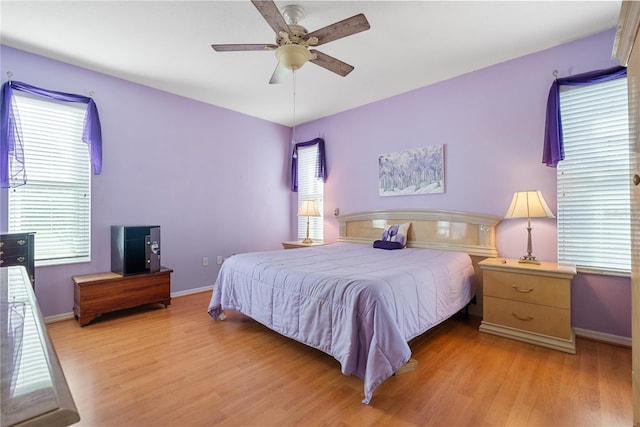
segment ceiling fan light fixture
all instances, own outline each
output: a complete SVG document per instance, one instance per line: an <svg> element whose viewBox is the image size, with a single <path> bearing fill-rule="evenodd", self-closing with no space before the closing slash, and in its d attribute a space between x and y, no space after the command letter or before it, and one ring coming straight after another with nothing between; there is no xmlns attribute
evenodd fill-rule
<svg viewBox="0 0 640 427"><path fill-rule="evenodd" d="M287 45L284 45L277 48L275 54L279 62L286 68L292 70L300 69L308 60L313 59L315 55L310 52L306 47L295 44L291 44Z"/></svg>

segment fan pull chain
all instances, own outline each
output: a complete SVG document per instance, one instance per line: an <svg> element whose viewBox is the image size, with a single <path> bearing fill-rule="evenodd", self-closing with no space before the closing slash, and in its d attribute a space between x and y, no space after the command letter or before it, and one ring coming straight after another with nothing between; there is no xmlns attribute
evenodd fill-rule
<svg viewBox="0 0 640 427"><path fill-rule="evenodd" d="M292 70L293 88L293 122L292 139L292 143L295 144L296 142L296 70L294 69Z"/></svg>

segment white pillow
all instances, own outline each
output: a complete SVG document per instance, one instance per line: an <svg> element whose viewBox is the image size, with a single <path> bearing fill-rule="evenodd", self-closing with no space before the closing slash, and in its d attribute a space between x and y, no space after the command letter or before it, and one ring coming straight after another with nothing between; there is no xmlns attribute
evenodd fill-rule
<svg viewBox="0 0 640 427"><path fill-rule="evenodd" d="M385 241L396 241L401 243L403 247L406 247L407 242L408 238L408 230L411 224L412 223L404 223L402 224L391 224L386 227L383 233L382 240Z"/></svg>

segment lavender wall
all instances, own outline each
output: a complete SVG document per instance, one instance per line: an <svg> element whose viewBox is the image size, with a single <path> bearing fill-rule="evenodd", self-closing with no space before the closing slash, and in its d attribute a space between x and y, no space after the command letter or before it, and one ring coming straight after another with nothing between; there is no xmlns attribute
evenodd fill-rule
<svg viewBox="0 0 640 427"><path fill-rule="evenodd" d="M216 257L246 251L279 248L282 240L288 240L290 227L288 215L290 199L287 182L289 128L174 95L0 45L1 75L11 70L14 79L48 89L88 95L93 90L101 118L103 134L103 173L92 178L92 261L88 263L36 268L36 292L44 316L71 313L73 304L72 276L110 270L110 226L118 224L159 224L162 228L162 264L174 269L171 292L176 293L213 285L218 272ZM1 191L0 227L6 231L6 191ZM202 267L202 257L209 257L209 267Z"/></svg>
<svg viewBox="0 0 640 427"><path fill-rule="evenodd" d="M480 70L375 103L302 125L297 128L298 139L304 141L321 134L326 139L329 177L325 189L325 240L334 241L337 237L337 223L332 215L335 207L346 213L377 209L408 208L436 208L504 215L515 190L540 189L551 207L556 206L556 170L542 165L541 158L546 100L555 69L563 76L617 65L611 56L615 32L608 31L587 38ZM377 161L378 155L432 144L445 144L446 193L434 195L383 197L378 196ZM630 279L579 274L573 284L572 323L576 327L627 337L631 337ZM518 257L526 253L526 220L510 220L501 222L496 233L500 256ZM540 260L557 260L556 227L555 219L533 220L533 252Z"/></svg>

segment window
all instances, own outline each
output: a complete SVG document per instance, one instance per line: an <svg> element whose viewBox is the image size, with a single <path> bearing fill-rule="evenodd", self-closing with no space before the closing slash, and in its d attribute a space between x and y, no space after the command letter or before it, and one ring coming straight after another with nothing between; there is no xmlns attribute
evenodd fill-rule
<svg viewBox="0 0 640 427"><path fill-rule="evenodd" d="M565 159L558 164L557 171L558 216L558 261L574 263L583 272L629 276L631 270L630 239L630 140L628 124L627 77L602 83L573 87L562 86L560 94L560 104L564 142Z"/></svg>
<svg viewBox="0 0 640 427"><path fill-rule="evenodd" d="M10 232L35 232L35 261L38 266L90 261L91 202L91 169L88 145L82 141L86 104L60 102L42 99L14 92L14 98L20 118L23 138L27 184L8 190L8 228Z"/></svg>
<svg viewBox="0 0 640 427"><path fill-rule="evenodd" d="M321 217L310 217L309 230L309 237L313 240L324 240L323 217L323 192L324 184L321 178L316 178L316 166L319 147L317 143L308 147L300 147L297 152L298 160L298 209L304 200L315 200ZM298 238L302 241L306 236L307 217L298 216Z"/></svg>

